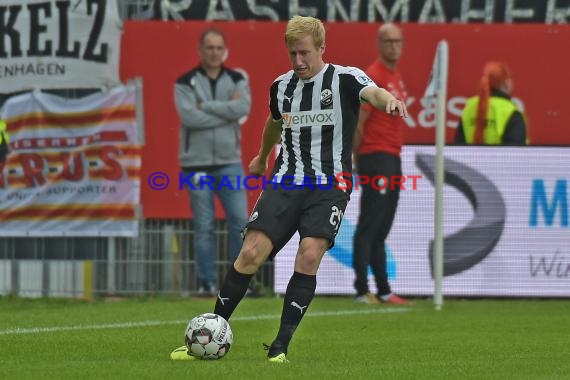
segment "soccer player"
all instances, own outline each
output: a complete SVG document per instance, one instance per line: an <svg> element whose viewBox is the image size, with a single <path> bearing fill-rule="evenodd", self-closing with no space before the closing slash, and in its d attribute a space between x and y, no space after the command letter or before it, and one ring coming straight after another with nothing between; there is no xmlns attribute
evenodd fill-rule
<svg viewBox="0 0 570 380"><path fill-rule="evenodd" d="M350 194L350 186L299 186L294 190L289 190L296 185L306 184L308 179L313 183L338 185L346 172L348 177L352 167L352 143L361 100L396 117L408 116L405 104L386 91L380 88L360 69L323 62L325 47L325 30L321 21L312 17L295 16L287 24L285 42L293 69L278 77L270 88L270 113L266 121L259 153L250 163L249 170L252 174L263 175L268 166L268 157L275 144L281 141L281 151L275 163L271 179L277 186L268 186L261 194L247 224L244 241L239 255L219 291L214 312L228 320L244 296L251 278L267 259L272 259L298 230L301 239L295 261L294 271L285 293L280 327L276 337L268 349L267 357L270 362L285 363L289 344L294 333L314 296L316 285L316 274L325 252L333 246ZM172 359L192 359L183 346L170 353Z"/></svg>

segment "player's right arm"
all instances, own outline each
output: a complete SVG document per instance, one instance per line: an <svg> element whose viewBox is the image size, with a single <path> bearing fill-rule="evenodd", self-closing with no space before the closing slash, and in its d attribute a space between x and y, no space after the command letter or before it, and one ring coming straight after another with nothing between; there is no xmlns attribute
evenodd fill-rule
<svg viewBox="0 0 570 380"><path fill-rule="evenodd" d="M275 145L279 142L282 128L282 120L274 120L271 114L267 118L262 136L262 140L259 154L253 159L249 165L249 170L251 174L262 176L268 166L268 158Z"/></svg>
<svg viewBox="0 0 570 380"><path fill-rule="evenodd" d="M383 110L387 113L394 116L398 115L404 117L408 117L407 109L404 102L396 98L389 92L383 88L373 87L367 87L362 90L361 97L366 101L379 110Z"/></svg>

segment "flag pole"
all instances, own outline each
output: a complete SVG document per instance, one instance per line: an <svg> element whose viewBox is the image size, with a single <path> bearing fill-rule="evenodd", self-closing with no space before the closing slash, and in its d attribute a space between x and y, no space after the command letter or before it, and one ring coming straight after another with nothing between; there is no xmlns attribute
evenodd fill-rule
<svg viewBox="0 0 570 380"><path fill-rule="evenodd" d="M443 195L444 173L444 157L445 135L447 92L448 60L448 42L442 39L437 46L433 77L436 90L436 153L435 184L434 243L433 263L434 285L434 304L436 310L441 310L443 305L443 296L442 292L443 278Z"/></svg>

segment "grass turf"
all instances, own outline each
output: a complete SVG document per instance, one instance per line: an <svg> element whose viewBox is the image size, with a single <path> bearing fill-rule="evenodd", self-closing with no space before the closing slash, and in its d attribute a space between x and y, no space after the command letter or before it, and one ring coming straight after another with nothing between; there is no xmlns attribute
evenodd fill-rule
<svg viewBox="0 0 570 380"><path fill-rule="evenodd" d="M172 362L167 358L171 350L183 344L183 333L187 320L200 313L212 310L214 300L154 298L129 299L118 302L0 298L0 379L56 378L63 379L338 379L570 379L570 300L445 300L443 311L435 311L430 301L419 300L409 308L355 304L350 298L316 297L291 344L288 357L291 362L285 365L266 363L262 342L270 343L278 327L282 300L274 298L247 299L242 302L230 322L234 333L234 344L226 358L217 361Z"/></svg>

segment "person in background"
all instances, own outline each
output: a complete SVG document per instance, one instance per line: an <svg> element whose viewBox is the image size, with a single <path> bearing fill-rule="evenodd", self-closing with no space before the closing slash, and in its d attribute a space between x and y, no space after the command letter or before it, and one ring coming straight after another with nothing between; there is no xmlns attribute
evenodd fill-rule
<svg viewBox="0 0 570 380"><path fill-rule="evenodd" d="M7 131L7 127L6 123L2 120L0 120L0 164L4 163L9 152L9 136Z"/></svg>
<svg viewBox="0 0 570 380"><path fill-rule="evenodd" d="M198 66L180 76L175 85L175 104L181 122L180 129L179 163L186 176L195 173L192 178L198 186L202 177L214 178L211 186L200 186L195 190L188 188L192 208L194 233L193 246L197 264L198 295L215 296L217 292L217 284L215 230L215 215L214 196L218 197L225 211L228 234L228 254L231 264L237 258L242 243L241 232L247 222L247 203L246 192L238 183L244 176L241 157L240 136L240 119L248 115L251 107L250 89L247 77L241 72L228 68L223 64L227 51L224 34L219 29L211 28L202 32L199 42L199 51L200 62Z"/></svg>
<svg viewBox="0 0 570 380"><path fill-rule="evenodd" d="M512 100L513 82L509 68L503 62L488 62L484 67L483 74L479 84L478 95L468 98L456 131L455 141L456 145L501 145L522 146L528 144L527 127L524 115Z"/></svg>
<svg viewBox="0 0 570 380"><path fill-rule="evenodd" d="M245 294L251 279L265 261L274 257L298 230L300 239L293 272L284 296L279 329L272 343L267 346L267 361L274 363L286 363L289 344L315 294L317 272L326 250L332 248L350 196L350 188L339 187L339 177L349 176L352 165L352 140L356 126L360 102L368 102L394 117L407 117L406 105L384 89L377 86L362 70L323 62L325 39L325 29L321 21L312 17L294 16L286 25L285 42L292 69L276 78L270 88L269 111L264 128L259 153L250 163L249 170L252 174L262 176L267 169L269 156L275 144L281 142L280 154L275 161L271 181L276 186L267 186L261 194L249 219L242 248L234 265L228 272L218 294L214 312L228 321ZM185 345L174 350L170 356L172 360L194 360ZM307 181L327 187L303 186Z"/></svg>
<svg viewBox="0 0 570 380"><path fill-rule="evenodd" d="M392 293L388 279L386 241L395 217L399 199L400 186L392 186L391 178L402 175L401 161L400 156L403 143L403 131L405 124L403 119L382 112L365 103L361 107L353 144L358 174L372 178L376 176L384 176L387 182L381 179L381 183L371 183L363 184L360 202L360 213L353 241L353 265L355 276L356 301L368 304L377 304L384 303L404 305L410 302ZM395 97L405 102L407 93L402 77L397 68L403 49L403 34L400 28L394 24L388 23L379 28L377 36L378 59L367 68L366 73L375 83L384 87ZM377 286L377 294L371 294L368 284L368 270L370 266Z"/></svg>

